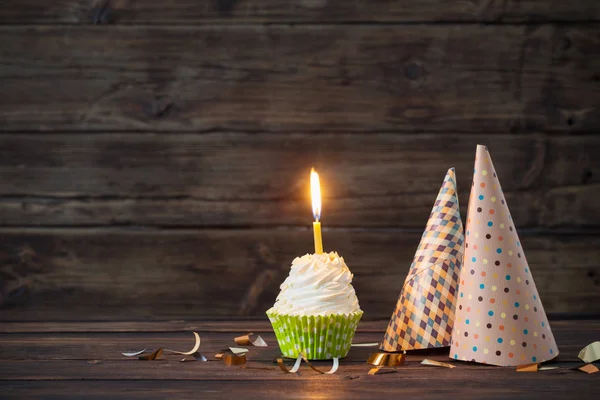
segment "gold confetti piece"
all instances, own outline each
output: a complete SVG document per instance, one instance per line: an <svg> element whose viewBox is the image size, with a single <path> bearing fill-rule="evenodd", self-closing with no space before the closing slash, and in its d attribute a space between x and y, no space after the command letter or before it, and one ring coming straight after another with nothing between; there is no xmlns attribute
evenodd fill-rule
<svg viewBox="0 0 600 400"><path fill-rule="evenodd" d="M266 347L268 346L264 339L259 335L253 340L254 333L250 332L248 334L234 338L235 343L240 346L247 346L252 345L256 347Z"/></svg>
<svg viewBox="0 0 600 400"><path fill-rule="evenodd" d="M376 367L375 367L369 370L368 375L374 375L384 367L382 366L378 366Z"/></svg>
<svg viewBox="0 0 600 400"><path fill-rule="evenodd" d="M225 354L224 353L222 358L226 366L242 365L246 364L247 360L245 354L241 355L229 354Z"/></svg>
<svg viewBox="0 0 600 400"><path fill-rule="evenodd" d="M196 361L207 362L208 361L206 357L202 354L200 352L196 352L196 353L189 355L187 355L180 360L182 362L192 361Z"/></svg>
<svg viewBox="0 0 600 400"><path fill-rule="evenodd" d="M215 353L215 358L220 359L222 359L224 355L224 353L217 353L216 355Z"/></svg>
<svg viewBox="0 0 600 400"><path fill-rule="evenodd" d="M162 354L163 352L163 348L160 348L150 354L142 356L139 357L139 360L155 360L159 358Z"/></svg>
<svg viewBox="0 0 600 400"><path fill-rule="evenodd" d="M531 364L526 364L517 366L516 371L519 372L537 372L539 364L537 363L529 363Z"/></svg>
<svg viewBox="0 0 600 400"><path fill-rule="evenodd" d="M355 343L351 344L351 347L372 347L379 346L379 343Z"/></svg>
<svg viewBox="0 0 600 400"><path fill-rule="evenodd" d="M195 337L195 343L194 347L190 350L186 352L177 351L173 350L166 349L163 351L168 352L175 354L183 355L188 356L195 354L199 350L201 342L201 339L198 333L194 332L193 333Z"/></svg>
<svg viewBox="0 0 600 400"><path fill-rule="evenodd" d="M149 349L145 348L144 349L139 351L133 352L126 352L120 353L124 356L128 357L132 357L137 356L147 351Z"/></svg>
<svg viewBox="0 0 600 400"><path fill-rule="evenodd" d="M313 366L309 361L309 360L303 357L303 359L305 362L312 370L321 374L334 374L337 370L339 367L339 358L337 357L333 358L333 363L332 368L328 371L322 371Z"/></svg>
<svg viewBox="0 0 600 400"><path fill-rule="evenodd" d="M596 341L588 345L580 351L578 356L583 362L587 363L591 363L600 359L600 341Z"/></svg>
<svg viewBox="0 0 600 400"><path fill-rule="evenodd" d="M248 353L249 350L244 348L230 347L229 346L229 350L235 355L242 355Z"/></svg>
<svg viewBox="0 0 600 400"><path fill-rule="evenodd" d="M578 368L579 370L587 373L590 374L596 373L600 371L595 365L591 364L587 364Z"/></svg>
<svg viewBox="0 0 600 400"><path fill-rule="evenodd" d="M397 369L384 369L383 370L384 366L378 366L369 370L368 375L380 375L384 374L393 373L397 372Z"/></svg>
<svg viewBox="0 0 600 400"><path fill-rule="evenodd" d="M199 335L195 332L193 332L195 339L195 344L191 350L184 352L179 351L160 348L152 353L144 356L139 357L140 360L153 360L158 358L162 355L163 351L168 352L174 354L184 355L185 357L179 361L189 361L193 360L202 361L207 361L206 357L205 357L198 351L201 343L201 339ZM140 351L132 352L124 352L121 354L127 357L132 357L140 355L147 351L151 351L146 348Z"/></svg>
<svg viewBox="0 0 600 400"><path fill-rule="evenodd" d="M425 359L421 362L422 365L435 366L439 367L450 368L451 369L456 367L456 366L451 364L437 361L433 360Z"/></svg>
<svg viewBox="0 0 600 400"><path fill-rule="evenodd" d="M559 369L559 367L555 366L540 366L538 369L538 371L543 371Z"/></svg>
<svg viewBox="0 0 600 400"><path fill-rule="evenodd" d="M370 355L366 363L377 366L385 366L394 367L399 366L404 364L405 360L405 354L395 353L378 352Z"/></svg>
<svg viewBox="0 0 600 400"><path fill-rule="evenodd" d="M283 372L288 373L296 373L298 370L302 361L302 357L300 356L296 359L295 363L291 369L287 368L284 363L283 358L277 358L277 363L279 367Z"/></svg>
<svg viewBox="0 0 600 400"><path fill-rule="evenodd" d="M333 363L332 368L328 371L322 371L317 368L308 360L304 354L300 354L296 360L294 366L290 369L287 368L284 363L283 358L277 358L277 363L282 371L286 373L296 373L298 370L302 361L303 361L314 371L321 374L334 374L338 370L339 366L339 358L337 357L333 358Z"/></svg>

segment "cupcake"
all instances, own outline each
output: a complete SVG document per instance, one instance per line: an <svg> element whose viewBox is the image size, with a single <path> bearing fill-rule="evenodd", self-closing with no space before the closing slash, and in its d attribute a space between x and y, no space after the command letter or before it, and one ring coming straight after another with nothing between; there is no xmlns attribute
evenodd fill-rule
<svg viewBox="0 0 600 400"><path fill-rule="evenodd" d="M335 252L318 254L309 254L296 258L292 263L290 274L282 284L280 292L273 307L268 310L267 314L273 326L279 345L284 356L296 359L302 352L310 360L319 360L345 357L349 350L358 323L363 313L360 308L355 291L351 283L353 276L343 259Z"/></svg>

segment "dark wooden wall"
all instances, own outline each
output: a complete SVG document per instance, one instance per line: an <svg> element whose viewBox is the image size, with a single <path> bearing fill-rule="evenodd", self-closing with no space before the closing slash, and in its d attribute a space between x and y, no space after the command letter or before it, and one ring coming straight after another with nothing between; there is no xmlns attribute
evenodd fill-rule
<svg viewBox="0 0 600 400"><path fill-rule="evenodd" d="M355 286L367 319L389 317L447 167L456 166L465 216L476 143L489 146L547 312L600 312L600 7L598 1L510 0L453 1L437 0L110 0L2 0L0 18L0 320L196 317L204 315L262 315L273 302L293 257L312 250L308 173L312 165L320 170L324 186L324 245L343 254L355 275Z"/></svg>

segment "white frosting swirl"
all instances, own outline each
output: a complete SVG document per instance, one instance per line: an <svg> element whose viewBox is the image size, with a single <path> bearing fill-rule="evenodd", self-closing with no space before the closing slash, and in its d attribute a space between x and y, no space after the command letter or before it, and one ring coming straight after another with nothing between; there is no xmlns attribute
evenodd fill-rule
<svg viewBox="0 0 600 400"><path fill-rule="evenodd" d="M289 315L314 315L345 314L360 311L358 300L354 289L351 283L353 276L343 259L335 252L319 254L307 254L293 260L289 275L280 287L281 291L274 305L269 311Z"/></svg>

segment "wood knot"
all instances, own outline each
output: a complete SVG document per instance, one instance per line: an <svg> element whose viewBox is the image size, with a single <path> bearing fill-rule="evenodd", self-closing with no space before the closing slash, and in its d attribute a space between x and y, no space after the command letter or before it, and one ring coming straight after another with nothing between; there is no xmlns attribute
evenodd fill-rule
<svg viewBox="0 0 600 400"><path fill-rule="evenodd" d="M566 37L562 37L555 43L554 48L555 51L565 51L570 49L572 45L572 42L570 38Z"/></svg>
<svg viewBox="0 0 600 400"><path fill-rule="evenodd" d="M157 96L152 100L144 107L144 111L147 116L153 118L160 118L165 117L174 105L173 101L170 97L166 96Z"/></svg>
<svg viewBox="0 0 600 400"><path fill-rule="evenodd" d="M108 0L101 3L97 6L92 9L92 23L98 25L104 25L113 23L112 15L112 11L109 4Z"/></svg>
<svg viewBox="0 0 600 400"><path fill-rule="evenodd" d="M225 15L230 15L232 12L237 1L238 0L215 0L215 6L220 15L224 16Z"/></svg>
<svg viewBox="0 0 600 400"><path fill-rule="evenodd" d="M420 78L424 75L424 71L422 66L419 64L414 62L410 62L405 66L404 71L404 75L405 75L407 79L414 81Z"/></svg>
<svg viewBox="0 0 600 400"><path fill-rule="evenodd" d="M259 308L259 304L264 304L261 299L265 293L269 293L272 288L271 285L277 275L277 270L268 269L262 271L257 274L253 282L249 286L240 306L239 315L252 315Z"/></svg>
<svg viewBox="0 0 600 400"><path fill-rule="evenodd" d="M581 182L583 184L589 184L592 179L593 175L592 170L588 168L584 168L582 175Z"/></svg>
<svg viewBox="0 0 600 400"><path fill-rule="evenodd" d="M557 64L563 64L569 61L567 53L572 46L572 42L570 38L566 37L562 37L553 44L552 51L552 63L556 65Z"/></svg>
<svg viewBox="0 0 600 400"><path fill-rule="evenodd" d="M532 186L541 175L543 171L546 161L546 150L547 144L546 140L542 139L540 140L536 140L533 144L533 155L531 155L527 158L532 160L531 164L528 169L528 170L524 172L522 181L520 187L523 188L528 188Z"/></svg>
<svg viewBox="0 0 600 400"><path fill-rule="evenodd" d="M257 247L257 253L261 262L266 266L273 267L277 268L276 258L274 254L271 249L267 245L263 243L259 243Z"/></svg>

